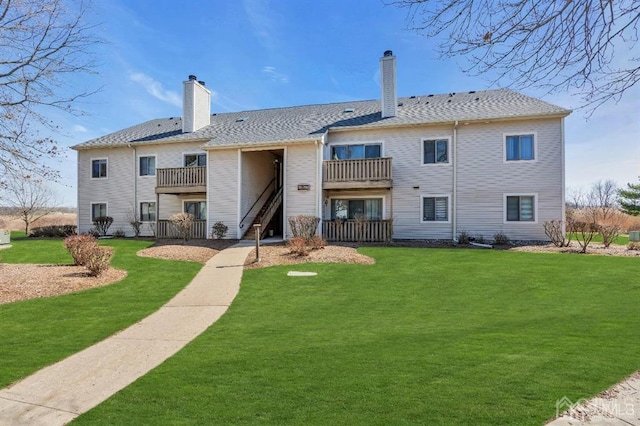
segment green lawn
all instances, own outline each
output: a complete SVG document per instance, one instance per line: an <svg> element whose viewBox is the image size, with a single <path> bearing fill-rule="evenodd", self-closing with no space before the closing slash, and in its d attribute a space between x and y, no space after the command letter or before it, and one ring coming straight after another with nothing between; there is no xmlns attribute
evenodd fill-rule
<svg viewBox="0 0 640 426"><path fill-rule="evenodd" d="M609 257L470 250L391 248L367 248L360 251L378 259L375 265L325 265L285 266L245 272L239 296L223 318L167 362L99 406L77 419L78 424L471 424L540 424L555 415L557 400L565 396L573 400L594 395L640 368L637 349L640 345L640 288L638 259ZM318 277L286 277L287 270L318 271Z"/></svg>
<svg viewBox="0 0 640 426"><path fill-rule="evenodd" d="M151 245L150 241L110 240L102 244L116 248L112 266L128 271L128 277L116 284L52 298L45 298L0 305L0 388L5 386L43 367L81 350L136 322L156 310L186 285L200 268L201 264L137 257L136 252ZM6 263L72 263L71 257L65 251L61 240L36 240L24 238L24 233L12 233L12 248L0 251L0 261Z"/></svg>
<svg viewBox="0 0 640 426"><path fill-rule="evenodd" d="M623 245L627 245L629 242L629 236L627 235L621 235L617 237L616 237L613 242L612 244ZM592 242L597 243L602 243L603 239L601 234L596 234L593 239ZM582 237L578 234L574 234L572 240L574 241L578 240L582 240Z"/></svg>

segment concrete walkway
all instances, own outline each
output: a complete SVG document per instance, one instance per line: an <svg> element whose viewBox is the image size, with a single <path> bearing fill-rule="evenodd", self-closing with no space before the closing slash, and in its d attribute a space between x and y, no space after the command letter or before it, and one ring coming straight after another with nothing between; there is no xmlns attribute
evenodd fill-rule
<svg viewBox="0 0 640 426"><path fill-rule="evenodd" d="M40 371L0 391L0 425L63 425L102 402L172 356L222 316L238 293L245 260L254 245L242 242L220 252L206 263L190 284L159 310L148 317L109 338Z"/></svg>

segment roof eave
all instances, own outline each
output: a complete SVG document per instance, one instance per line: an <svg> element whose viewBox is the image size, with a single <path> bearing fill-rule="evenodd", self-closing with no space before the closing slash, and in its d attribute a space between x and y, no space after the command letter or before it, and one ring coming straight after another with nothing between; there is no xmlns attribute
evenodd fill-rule
<svg viewBox="0 0 640 426"><path fill-rule="evenodd" d="M134 141L114 143L104 143L87 146L83 146L84 143L75 145L70 147L72 149L78 151L82 150L95 149L118 148L127 147L130 145L140 146L159 145L166 144L185 143L189 143L198 142L205 143L211 140L211 138L196 138L194 139L173 139L158 141Z"/></svg>
<svg viewBox="0 0 640 426"><path fill-rule="evenodd" d="M255 148L261 147L285 145L308 144L318 141L322 142L324 133L322 133L312 138L279 140L265 141L257 143L233 143L217 145L207 145L203 146L203 150L215 150L232 149Z"/></svg>

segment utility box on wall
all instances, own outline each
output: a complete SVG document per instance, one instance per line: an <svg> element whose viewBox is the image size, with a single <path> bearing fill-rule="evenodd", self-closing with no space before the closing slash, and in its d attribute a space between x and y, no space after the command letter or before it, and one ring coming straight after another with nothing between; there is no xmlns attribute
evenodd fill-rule
<svg viewBox="0 0 640 426"><path fill-rule="evenodd" d="M640 242L640 231L630 231L629 234L629 241L632 242Z"/></svg>
<svg viewBox="0 0 640 426"><path fill-rule="evenodd" d="M6 229L0 229L0 245L7 244L11 243L10 242L10 239L11 231Z"/></svg>

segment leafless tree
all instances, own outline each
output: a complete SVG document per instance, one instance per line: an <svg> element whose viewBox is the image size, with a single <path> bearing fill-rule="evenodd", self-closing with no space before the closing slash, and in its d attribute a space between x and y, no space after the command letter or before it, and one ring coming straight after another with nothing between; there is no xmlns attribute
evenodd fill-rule
<svg viewBox="0 0 640 426"><path fill-rule="evenodd" d="M56 209L58 202L55 195L43 180L35 178L29 175L24 174L20 175L10 175L5 181L7 187L3 190L4 195L0 197L5 205L13 207L15 213L25 224L25 233L28 235L31 225L43 217L51 213Z"/></svg>
<svg viewBox="0 0 640 426"><path fill-rule="evenodd" d="M550 93L575 89L582 97L583 105L590 113L607 101L620 99L624 93L640 80L640 57L634 49L637 43L640 17L640 3L636 0L574 0L570 1L542 0L525 1L487 0L384 0L389 4L407 9L408 27L440 41L440 54L444 57L464 56L469 63L463 70L473 74L496 72L496 81L506 80L517 88L542 87Z"/></svg>
<svg viewBox="0 0 640 426"><path fill-rule="evenodd" d="M20 167L28 167L32 174L48 178L57 177L57 172L44 164L44 159L59 156L60 150L55 140L41 134L56 129L56 124L46 118L47 110L53 108L72 113L80 113L77 101L95 92L84 88L78 82L78 76L94 73L95 65L91 48L101 41L95 36L95 27L87 22L88 7L84 1L54 0L0 0L0 178L17 172Z"/></svg>

